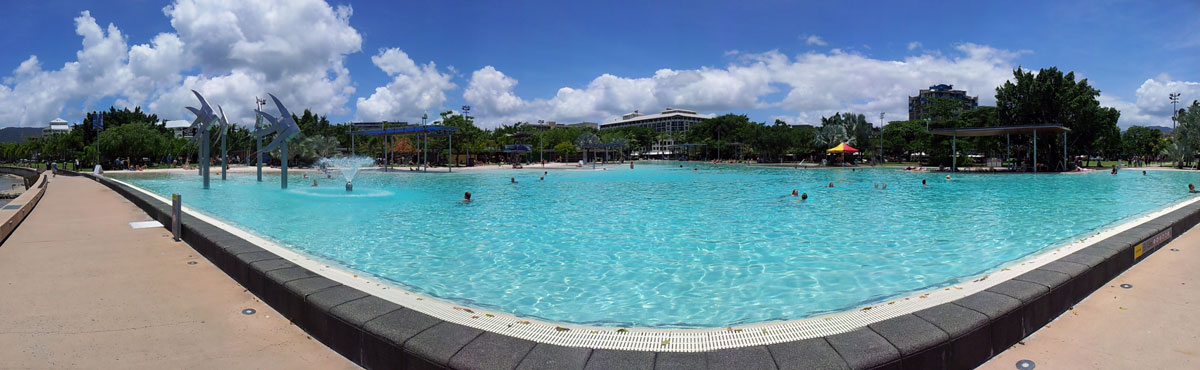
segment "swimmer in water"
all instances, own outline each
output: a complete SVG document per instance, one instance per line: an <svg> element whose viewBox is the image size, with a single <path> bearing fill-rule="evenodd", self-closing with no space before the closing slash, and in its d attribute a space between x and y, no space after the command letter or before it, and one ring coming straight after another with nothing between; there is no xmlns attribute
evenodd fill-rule
<svg viewBox="0 0 1200 370"><path fill-rule="evenodd" d="M801 193L800 201L804 201L808 198L807 193L803 193L802 195Z"/></svg>
<svg viewBox="0 0 1200 370"><path fill-rule="evenodd" d="M946 179L947 181L951 180L951 176L950 175L946 175Z"/></svg>
<svg viewBox="0 0 1200 370"><path fill-rule="evenodd" d="M887 184L885 183L883 184L882 185L880 189L882 190L886 190L887 186Z"/></svg>
<svg viewBox="0 0 1200 370"><path fill-rule="evenodd" d="M1195 188L1194 184L1190 184L1188 185L1189 193L1197 193L1197 191Z"/></svg>
<svg viewBox="0 0 1200 370"><path fill-rule="evenodd" d="M830 182L827 187L828 188L834 188L834 183L832 182Z"/></svg>
<svg viewBox="0 0 1200 370"><path fill-rule="evenodd" d="M318 183L315 179L311 185L311 187L317 187L318 185Z"/></svg>
<svg viewBox="0 0 1200 370"><path fill-rule="evenodd" d="M518 182L515 179L515 177L510 177L510 183L516 184Z"/></svg>
<svg viewBox="0 0 1200 370"><path fill-rule="evenodd" d="M462 202L467 203L471 202L471 193L469 192L465 192L464 197L461 201Z"/></svg>
<svg viewBox="0 0 1200 370"><path fill-rule="evenodd" d="M928 186L928 185L925 179L922 179L922 185L924 186Z"/></svg>
<svg viewBox="0 0 1200 370"><path fill-rule="evenodd" d="M791 192L790 196L794 196L792 197L798 196L798 191L799 190L795 189Z"/></svg>

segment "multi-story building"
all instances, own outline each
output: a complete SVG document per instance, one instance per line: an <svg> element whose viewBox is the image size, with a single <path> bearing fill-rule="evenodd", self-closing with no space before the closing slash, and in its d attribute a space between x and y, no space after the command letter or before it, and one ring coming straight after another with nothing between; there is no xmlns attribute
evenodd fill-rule
<svg viewBox="0 0 1200 370"><path fill-rule="evenodd" d="M67 121L60 118L56 118L48 123L47 127L43 128L42 132L43 136L47 136L52 135L58 133L68 133L71 129L71 124Z"/></svg>
<svg viewBox="0 0 1200 370"><path fill-rule="evenodd" d="M946 117L930 117L925 107L933 104L932 99L938 98L955 100L962 103L962 107L954 112L957 114L967 110L978 108L978 96L974 97L968 96L964 90L954 90L952 85L944 84L932 85L928 90L920 90L919 95L915 97L909 97L909 120L920 120L930 118L948 118Z"/></svg>
<svg viewBox="0 0 1200 370"><path fill-rule="evenodd" d="M712 117L689 110L668 108L660 113L644 115L636 111L623 115L620 120L600 125L600 130L639 126L652 128L657 132L671 134L653 144L649 151L641 154L649 156L659 156L671 153L677 144L671 135L678 133L686 132L693 124Z"/></svg>
<svg viewBox="0 0 1200 370"><path fill-rule="evenodd" d="M560 124L554 121L546 121L548 122L538 124L526 123L525 124L537 130L542 131L548 130L559 127L571 127L585 129L589 128L592 129L598 129L598 124L593 122L583 122L568 124Z"/></svg>

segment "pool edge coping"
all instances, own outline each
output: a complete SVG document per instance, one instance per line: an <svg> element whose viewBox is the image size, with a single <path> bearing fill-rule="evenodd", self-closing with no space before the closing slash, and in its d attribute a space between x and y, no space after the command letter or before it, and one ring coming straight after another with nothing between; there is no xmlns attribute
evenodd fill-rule
<svg viewBox="0 0 1200 370"><path fill-rule="evenodd" d="M1008 269L1011 276L999 276L999 270L987 285L970 294L938 295L943 297L953 297L953 299L934 299L923 302L935 302L912 307L906 310L890 310L886 302L851 312L859 312L858 318L873 317L874 320L868 322L855 321L840 330L812 337L765 342L761 340L745 340L745 337L759 333L767 334L768 331L785 330L784 325L797 325L808 321L833 321L828 317L847 314L847 311L815 318L742 325L725 329L630 329L626 332L613 332L614 328L599 328L610 333L591 333L594 327L538 322L509 315L491 314L495 317L484 316L486 311L454 306L450 309L452 317L436 317L434 327L444 323L463 327L461 328L438 327L447 333L477 333L460 346L458 344L439 343L440 346L457 347L463 350L478 340L499 341L530 341L527 350L532 351L534 347L549 345L566 349L643 351L653 353L691 354L746 353L752 348L768 349L774 347L781 350L808 342L814 349L843 349L848 344L843 339L852 338L851 342L866 340L874 341L877 346L866 346L865 348L879 347L877 350L890 353L889 348L895 351L895 356L885 354L885 357L911 357L917 353L899 350L900 347L910 348L892 341L918 340L922 338L910 337L913 328L904 331L907 334L896 338L894 333L888 333L890 327L923 326L924 331L937 338L939 330L944 339L942 346L957 339L947 331L950 325L937 325L940 318L934 316L918 318L919 314L933 309L952 309L962 312L975 312L976 320L982 314L983 322L970 323L975 334L981 327L990 329L1004 318L1011 332L1013 314L1020 313L1018 323L1021 335L999 335L990 347L992 352L975 364L981 363L1012 343L1000 347L999 344L1014 342L1036 330L1092 291L1199 221L1198 198L1189 198L1086 238L1091 240L1085 245L1078 241L1053 249L1048 248L1029 259L1040 257L1047 259L1035 265L1022 262L1021 269ZM247 255L255 252L238 253L221 257L220 252L229 252L214 243L216 238L198 232L206 225L219 230L221 228L204 220L207 216L188 213L184 219L186 241L228 273L236 280L261 297L271 297L267 290L279 290L276 293L287 293L297 290L288 286L291 281L275 281L279 279L268 278L268 273L282 269L258 271L254 267L263 265L260 261L277 260L282 258L264 258L256 261L243 258L229 258ZM157 218L165 218L169 221L169 213L163 214L166 200L138 187L110 178L88 176L114 189ZM583 343L562 341L562 337L582 331L601 337L618 338L617 342L641 341L641 345L632 348L608 348L599 343ZM313 274L337 283L308 294L333 294L324 292L343 284L352 290L371 291L370 284L380 284L342 271L343 275L330 277L323 274ZM434 356L435 364L452 365L448 362L451 358L440 359L426 348L426 351L418 350L422 341L408 343L431 328L428 327L401 342L391 342L391 346L400 353L425 357L426 360ZM398 308L358 323L356 337L380 339L388 335L372 329L371 321L404 310L427 314L401 304L389 301ZM505 327L541 329L532 339L520 334L526 331L517 331L518 335L511 334L513 330L489 330L486 324L482 329L478 325L470 325L472 320L492 319ZM1008 297L1008 303L1015 300L1020 303L1001 312L982 312L988 310L981 307L969 307L981 299L1004 301L1003 297ZM718 347L697 348L696 343L688 343L682 333L700 333L710 338L715 337ZM1083 255L1073 260L1101 260L1090 265L1063 261L1071 271L1064 271L1064 266L1046 266L1067 256ZM338 313L336 307L342 306L312 307L327 310L328 319L345 322L349 313ZM858 351L835 351L846 364L858 363L852 359ZM360 364L368 363L365 346L354 356L343 354ZM1143 247L1143 241L1161 239L1134 257L1133 247ZM308 326L300 325L312 333L322 332L319 326L328 326L311 323ZM936 347L937 339L920 346L925 357L928 349ZM332 347L339 349L331 343L340 341L335 337L318 338ZM299 324L304 323L305 317L288 317ZM359 295L342 303L359 301L365 298ZM953 293L960 289L945 288L939 291ZM301 297L305 303L310 303L315 297ZM949 355L943 350L942 357L945 361ZM277 305L268 299L263 299L274 307ZM883 314L863 315L872 311ZM211 244L198 249L197 244ZM1054 296L1052 308L1048 297ZM249 233L241 231L252 238L259 238ZM500 335L485 335L483 332L496 333ZM926 292L925 295L934 295L936 292ZM253 272L257 271L261 276L256 277ZM220 230L238 235L230 230ZM982 298L966 299L982 295ZM272 250L255 245L263 250ZM466 325L458 321L468 321Z"/></svg>

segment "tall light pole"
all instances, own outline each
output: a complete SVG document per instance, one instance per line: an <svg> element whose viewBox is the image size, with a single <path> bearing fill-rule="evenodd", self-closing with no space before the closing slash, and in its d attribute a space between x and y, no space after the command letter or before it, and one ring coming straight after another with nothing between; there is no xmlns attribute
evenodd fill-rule
<svg viewBox="0 0 1200 370"><path fill-rule="evenodd" d="M1179 100L1181 94L1176 92L1177 93L1169 93L1169 97L1172 103L1172 114L1173 127L1172 135L1176 127L1177 121L1177 111L1176 106Z"/></svg>
<svg viewBox="0 0 1200 370"><path fill-rule="evenodd" d="M262 115L256 115L255 129L256 143L257 182L262 182L262 136L259 136L257 131L260 130L260 126L262 122ZM266 103L265 99L262 99L256 96L256 104L259 112Z"/></svg>
<svg viewBox="0 0 1200 370"><path fill-rule="evenodd" d="M880 150L879 154L880 158L879 162L881 166L884 161L883 146L883 138L884 120L885 112L880 112L879 118L880 116L879 147Z"/></svg>
<svg viewBox="0 0 1200 370"><path fill-rule="evenodd" d="M467 142L467 147L466 152L467 156L466 165L469 166L471 165L471 158L469 149L471 144L469 140L469 136L468 132L467 127L464 127L463 134L464 134L464 138ZM468 105L464 105L461 107L463 112L462 114L464 120L468 125L472 125L471 124L469 113L471 107ZM453 161L453 158L450 159ZM452 153L452 147L451 150Z"/></svg>

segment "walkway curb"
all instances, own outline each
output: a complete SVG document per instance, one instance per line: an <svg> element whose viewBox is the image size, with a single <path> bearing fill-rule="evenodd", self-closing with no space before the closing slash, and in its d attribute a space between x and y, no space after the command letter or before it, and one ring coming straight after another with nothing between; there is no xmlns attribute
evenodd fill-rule
<svg viewBox="0 0 1200 370"><path fill-rule="evenodd" d="M316 274L217 227L185 214L182 221L182 239L254 294L316 338L355 363L370 369L451 368L525 369L546 368L743 369L747 368L790 369L971 369L1020 341L1156 250L1200 222L1200 203L1192 203L1063 257L1051 263L967 297L902 316L876 322L845 333L800 341L700 352L621 351L559 346L519 339L447 322L392 303ZM164 225L170 225L170 206L125 185L100 176L84 174L119 193Z"/></svg>
<svg viewBox="0 0 1200 370"><path fill-rule="evenodd" d="M48 175L32 169L16 167L0 167L0 173L13 174L26 178L26 184L30 184L29 179L34 178L33 186L11 201L0 210L0 221L4 222L0 226L0 247L16 229L27 217L44 195L49 180ZM19 208L9 208L17 205Z"/></svg>

